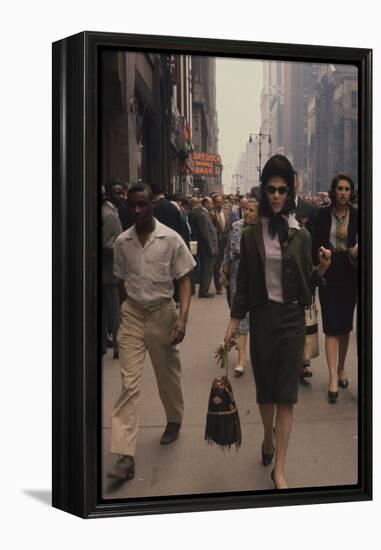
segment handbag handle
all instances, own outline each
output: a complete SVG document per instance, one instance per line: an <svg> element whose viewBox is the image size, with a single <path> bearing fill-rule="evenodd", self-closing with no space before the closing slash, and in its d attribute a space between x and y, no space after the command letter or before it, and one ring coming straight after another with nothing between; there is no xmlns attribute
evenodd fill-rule
<svg viewBox="0 0 381 550"><path fill-rule="evenodd" d="M225 375L227 378L228 374L228 368L229 364L228 357L228 350L226 346L225 345L223 352L223 364L225 371Z"/></svg>

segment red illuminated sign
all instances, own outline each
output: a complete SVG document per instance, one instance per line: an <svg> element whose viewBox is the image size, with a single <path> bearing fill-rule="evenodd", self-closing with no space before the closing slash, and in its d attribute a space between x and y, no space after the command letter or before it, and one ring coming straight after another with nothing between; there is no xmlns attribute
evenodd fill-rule
<svg viewBox="0 0 381 550"><path fill-rule="evenodd" d="M218 176L221 172L221 158L219 154L206 153L195 151L192 156L193 156L193 174L195 175Z"/></svg>

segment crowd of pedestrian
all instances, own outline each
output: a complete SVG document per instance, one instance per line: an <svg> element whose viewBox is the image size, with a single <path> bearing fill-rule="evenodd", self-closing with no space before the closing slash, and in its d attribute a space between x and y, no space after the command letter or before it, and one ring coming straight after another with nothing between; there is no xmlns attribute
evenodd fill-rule
<svg viewBox="0 0 381 550"><path fill-rule="evenodd" d="M232 315L224 339L226 348L237 346L238 354L234 375L243 376L248 363L247 345L255 380L257 400L264 430L261 458L263 466L275 463L271 475L275 489L287 488L285 463L299 383L314 375L310 362L303 358L305 332L304 315L318 291L321 307L328 372L328 402L334 404L339 396L338 387L345 389L349 384L345 369L345 362L357 296L357 202L353 180L346 174L337 174L333 179L329 192L313 196L301 194L298 175L286 157L274 154L263 167L260 190L255 189L247 196L217 193L203 194L196 192L189 196L168 195L158 186L141 183L126 185L114 178L102 192L102 349L112 345L114 358L119 360L123 390L112 411L111 434L111 453L117 456L107 475L119 481L134 478L141 378L146 350L150 355L167 421L160 443L167 446L178 438L183 416L180 354L177 346L185 336L191 298L212 299L226 291L226 306Z"/></svg>

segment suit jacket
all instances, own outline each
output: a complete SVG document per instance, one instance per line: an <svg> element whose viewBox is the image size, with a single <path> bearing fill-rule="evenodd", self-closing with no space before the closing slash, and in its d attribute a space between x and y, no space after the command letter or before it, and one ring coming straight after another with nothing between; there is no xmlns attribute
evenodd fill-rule
<svg viewBox="0 0 381 550"><path fill-rule="evenodd" d="M188 213L188 218L189 224L191 228L191 240L196 241L198 241L198 216L202 209L201 207L197 207L193 209Z"/></svg>
<svg viewBox="0 0 381 550"><path fill-rule="evenodd" d="M182 226L181 219L181 214L177 207L164 197L158 199L154 206L154 217L161 223L172 229L181 235Z"/></svg>
<svg viewBox="0 0 381 550"><path fill-rule="evenodd" d="M202 207L197 215L198 237L198 243L200 250L205 251L213 256L218 256L218 244L217 231L210 216Z"/></svg>
<svg viewBox="0 0 381 550"><path fill-rule="evenodd" d="M127 201L123 201L122 206L121 204L118 208L118 212L119 216L122 226L123 230L125 230L131 227L133 227L132 226L134 222L131 214L129 210Z"/></svg>
<svg viewBox="0 0 381 550"><path fill-rule="evenodd" d="M331 263L326 273L327 284L340 285L345 284L349 284L349 280L355 281L356 275L357 260L353 260L350 254L350 249L357 243L358 221L358 213L356 209L349 205L349 219L348 223L347 250L339 251L333 251ZM316 223L313 241L312 242L312 258L315 265L319 263L318 251L321 246L332 250L332 246L330 242L332 219L332 205L325 208L321 208Z"/></svg>
<svg viewBox="0 0 381 550"><path fill-rule="evenodd" d="M267 303L268 297L265 275L265 250L263 236L263 227L260 217L256 223L245 228L241 237L240 258L237 279L237 288L231 311L231 318L243 319L247 312ZM289 240L287 246L282 249L282 283L284 302L288 303L296 301L303 306L311 304L312 298L312 291L315 286L322 284L323 279L319 277L313 267L311 255L311 238L309 232L304 228L297 229L289 228Z"/></svg>
<svg viewBox="0 0 381 550"><path fill-rule="evenodd" d="M336 278L336 263L340 262L341 268L337 274L338 278L343 277L341 269L346 266L350 269L353 268L353 261L349 256L350 248L356 245L358 230L358 211L349 205L349 216L347 241L348 251L334 251L332 259L331 265L327 271L327 276ZM332 221L332 206L321 208L316 223L312 244L313 260L316 266L318 262L318 251L321 246L332 250L332 246L330 242L330 237Z"/></svg>
<svg viewBox="0 0 381 550"><path fill-rule="evenodd" d="M107 201L104 201L101 208L102 228L102 284L118 284L118 279L113 274L113 249L116 239L122 232L122 227L116 207Z"/></svg>
<svg viewBox="0 0 381 550"><path fill-rule="evenodd" d="M231 217L227 215L223 209L222 210L225 220L225 226L223 230L217 215L217 213L215 209L213 209L211 213L211 217L214 224L217 230L218 237L223 237L227 239L229 233L232 225Z"/></svg>
<svg viewBox="0 0 381 550"><path fill-rule="evenodd" d="M306 222L305 226L312 236L314 232L316 222L318 215L319 209L312 205L299 198L298 199L298 203L295 212L295 216L298 221L306 217L308 221Z"/></svg>

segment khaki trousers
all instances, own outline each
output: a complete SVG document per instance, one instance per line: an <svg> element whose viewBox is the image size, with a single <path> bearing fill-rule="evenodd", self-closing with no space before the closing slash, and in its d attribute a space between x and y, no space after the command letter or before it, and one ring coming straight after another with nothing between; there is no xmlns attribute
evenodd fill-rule
<svg viewBox="0 0 381 550"><path fill-rule="evenodd" d="M181 385L181 366L179 352L176 346L170 344L169 337L171 329L177 318L176 308L173 300L169 300L155 307L143 308L128 299L121 306L121 323L118 335L119 357L122 385L122 392L113 409L111 424L111 453L135 456L136 442L139 423L138 410L140 399L141 379L147 349L155 372L160 398L165 410L167 421L181 424L184 410L183 397Z"/></svg>

